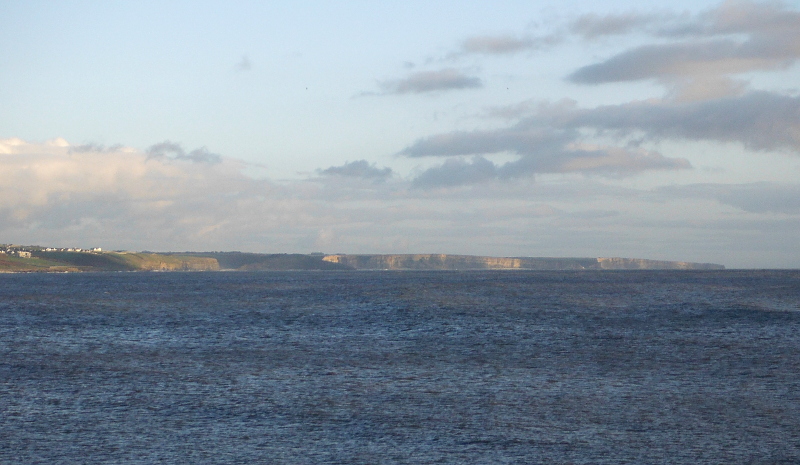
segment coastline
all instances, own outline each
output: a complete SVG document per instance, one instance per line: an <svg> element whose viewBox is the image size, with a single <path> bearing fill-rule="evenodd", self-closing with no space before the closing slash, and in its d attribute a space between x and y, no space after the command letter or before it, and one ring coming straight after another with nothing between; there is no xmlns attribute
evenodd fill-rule
<svg viewBox="0 0 800 465"><path fill-rule="evenodd" d="M129 272L153 271L158 272L192 271L196 272L241 271L378 271L382 270L431 271L507 270L577 271L584 270L725 270L724 265L717 264L614 257L501 257L443 254L268 254L233 252L168 252L164 253L142 252L72 252L42 250L31 247L21 256L0 255L0 273L74 273L102 271Z"/></svg>

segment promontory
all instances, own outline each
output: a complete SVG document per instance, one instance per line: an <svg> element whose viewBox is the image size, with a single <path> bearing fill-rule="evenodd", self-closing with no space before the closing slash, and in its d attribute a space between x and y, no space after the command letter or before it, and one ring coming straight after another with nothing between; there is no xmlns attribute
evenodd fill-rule
<svg viewBox="0 0 800 465"><path fill-rule="evenodd" d="M516 257L498 257L444 254L272 254L233 252L165 252L159 253L88 250L76 249L68 250L28 246L5 245L0 252L0 272L75 272L98 271L227 271L350 270L598 270L722 270L725 266L716 264L612 257L588 258Z"/></svg>

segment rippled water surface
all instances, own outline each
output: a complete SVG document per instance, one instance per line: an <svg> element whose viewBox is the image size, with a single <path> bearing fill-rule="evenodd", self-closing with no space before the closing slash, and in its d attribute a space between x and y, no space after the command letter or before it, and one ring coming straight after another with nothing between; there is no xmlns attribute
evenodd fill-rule
<svg viewBox="0 0 800 465"><path fill-rule="evenodd" d="M0 463L215 463L366 464L389 463L798 463L800 459L800 272L790 271L608 272L428 272L142 273L48 275L0 275Z"/></svg>

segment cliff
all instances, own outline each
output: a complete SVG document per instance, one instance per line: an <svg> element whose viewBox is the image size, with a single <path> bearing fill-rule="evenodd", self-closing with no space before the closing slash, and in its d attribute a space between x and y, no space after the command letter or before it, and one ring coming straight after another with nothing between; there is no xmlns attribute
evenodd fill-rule
<svg viewBox="0 0 800 465"><path fill-rule="evenodd" d="M267 254L232 252L205 252L203 253L191 253L190 255L210 258L217 261L220 269L243 271L275 271L298 270L344 270L353 268L344 265L323 260L321 255L291 254Z"/></svg>
<svg viewBox="0 0 800 465"><path fill-rule="evenodd" d="M665 261L642 259L635 259L614 257L612 258L596 258L600 269L618 270L625 269L636 269L640 270L649 269L695 270L700 269L706 269L717 270L726 268L722 265L706 263L697 263L677 261Z"/></svg>
<svg viewBox="0 0 800 465"><path fill-rule="evenodd" d="M699 263L664 261L640 259L618 258L560 258L538 257L489 257L462 255L430 254L368 255L341 255L325 255L324 261L340 264L356 270L378 269L387 270L542 270L617 270L644 269L668 269L677 270L700 269L725 269L722 265Z"/></svg>
<svg viewBox="0 0 800 465"><path fill-rule="evenodd" d="M122 262L136 270L145 271L218 271L220 268L217 260L213 258L189 255L175 254L135 253L108 254L110 255L116 255Z"/></svg>
<svg viewBox="0 0 800 465"><path fill-rule="evenodd" d="M249 271L326 270L692 270L725 269L722 265L699 263L622 258L487 257L482 256L436 254L379 254L373 255L271 254L228 252L181 253L81 252L46 251L40 249L33 251L30 258L0 253L0 272L154 271L211 271L226 270Z"/></svg>

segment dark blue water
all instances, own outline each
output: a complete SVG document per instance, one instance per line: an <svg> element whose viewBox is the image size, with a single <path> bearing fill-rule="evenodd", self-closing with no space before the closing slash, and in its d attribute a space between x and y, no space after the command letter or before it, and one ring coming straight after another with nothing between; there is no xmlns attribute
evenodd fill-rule
<svg viewBox="0 0 800 465"><path fill-rule="evenodd" d="M800 463L800 272L793 271L607 272L461 272L151 273L43 275L0 275L0 464L143 463L279 463L304 464L453 463Z"/></svg>

